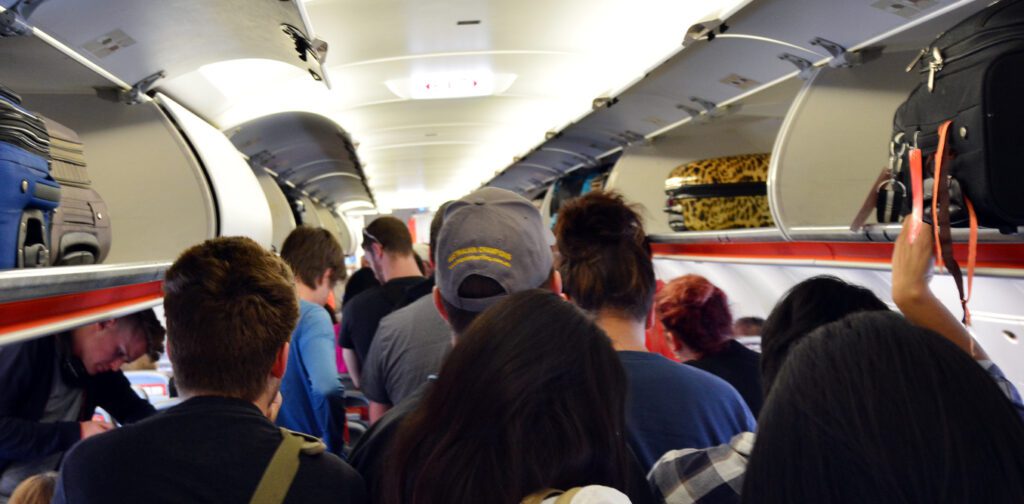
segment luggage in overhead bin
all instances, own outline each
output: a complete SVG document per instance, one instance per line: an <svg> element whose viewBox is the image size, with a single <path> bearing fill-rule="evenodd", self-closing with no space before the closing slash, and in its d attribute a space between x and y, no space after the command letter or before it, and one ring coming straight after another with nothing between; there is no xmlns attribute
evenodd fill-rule
<svg viewBox="0 0 1024 504"><path fill-rule="evenodd" d="M767 200L767 177L770 155L765 153L705 159L682 165L671 171L665 183L667 198L665 212L669 214L669 225L675 231L702 231L770 227L774 226Z"/></svg>
<svg viewBox="0 0 1024 504"><path fill-rule="evenodd" d="M83 145L77 134L69 128L44 116L43 120L51 140L51 174L62 186L60 206L54 213L50 235L52 266L95 264L102 262L109 252L112 240L112 232L106 204L103 199L92 187L86 166Z"/></svg>
<svg viewBox="0 0 1024 504"><path fill-rule="evenodd" d="M59 203L61 191L60 186L49 173L49 137L41 120L22 106L19 96L3 87L0 91L0 269L44 266L50 263L49 233L52 213Z"/></svg>
<svg viewBox="0 0 1024 504"><path fill-rule="evenodd" d="M920 73L920 82L896 112L893 120L891 182L885 185L888 190L911 194L902 198L903 214L910 213L914 189L911 152L918 148L923 167L920 188L925 201L923 215L926 222L931 222L933 172L937 169L947 176L939 179L949 201L946 216L953 227L967 227L970 221L968 200L974 207L979 225L1011 232L1024 225L1024 173L1020 165L1024 155L1024 144L1020 136L1020 119L1024 114L1024 98L1019 85L1024 78L1024 0L1003 0L994 3L942 33L906 69ZM898 212L878 212L882 222L890 222L898 219ZM945 159L940 160L940 146Z"/></svg>

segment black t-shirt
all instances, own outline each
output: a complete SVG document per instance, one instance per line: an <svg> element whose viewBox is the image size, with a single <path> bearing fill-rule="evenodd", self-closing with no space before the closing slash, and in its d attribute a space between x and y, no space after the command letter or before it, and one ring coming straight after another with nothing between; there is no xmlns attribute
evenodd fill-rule
<svg viewBox="0 0 1024 504"><path fill-rule="evenodd" d="M342 299L342 307L344 307L349 301L367 290L381 285L372 269L368 267L363 267L352 274L346 282L344 293Z"/></svg>
<svg viewBox="0 0 1024 504"><path fill-rule="evenodd" d="M270 460L282 440L280 430L252 404L241 400L222 397L196 397L144 421L85 440L70 451L65 460L53 502L59 504L106 502L189 503L248 503ZM362 479L350 466L333 454L324 453L317 455L300 455L300 465L284 503L367 503L368 499Z"/></svg>
<svg viewBox="0 0 1024 504"><path fill-rule="evenodd" d="M740 394L756 419L763 404L763 392L760 371L760 354L746 347L735 340L731 340L721 352L686 363L718 376L731 384Z"/></svg>
<svg viewBox="0 0 1024 504"><path fill-rule="evenodd" d="M404 306L407 301L406 296L409 289L424 281L424 277L403 277L390 280L382 286L376 287L361 293L344 305L340 332L339 343L341 347L354 350L360 363L365 362L373 338L381 320L391 312Z"/></svg>

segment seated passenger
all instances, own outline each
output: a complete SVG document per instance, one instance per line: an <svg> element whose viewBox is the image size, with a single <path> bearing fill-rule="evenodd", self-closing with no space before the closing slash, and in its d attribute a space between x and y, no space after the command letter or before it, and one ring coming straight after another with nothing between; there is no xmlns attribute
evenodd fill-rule
<svg viewBox="0 0 1024 504"><path fill-rule="evenodd" d="M926 503L951 502L1024 503L1024 423L991 378L958 347L931 330L915 327L894 313L860 313L817 329L792 349L768 396L743 487L743 503L827 502L832 503Z"/></svg>
<svg viewBox="0 0 1024 504"><path fill-rule="evenodd" d="M342 247L326 229L301 226L291 232L282 245L280 256L291 268L295 276L294 286L299 298L300 314L297 326L291 337L287 371L281 382L282 404L276 423L282 427L321 438L332 453L342 455L344 446L343 434L345 422L345 390L339 378L335 356L335 334L329 307L325 308L329 295L344 272L344 261Z"/></svg>
<svg viewBox="0 0 1024 504"><path fill-rule="evenodd" d="M639 215L616 194L593 192L565 204L559 212L555 231L561 259L559 270L565 280L564 291L571 301L595 315L597 323L610 337L626 372L629 390L626 414L627 435L630 445L647 471L664 452L680 447L707 447L726 442L737 433L753 430L755 423L750 411L737 391L725 381L709 373L648 352L645 347L645 331L652 323L655 280L650 248Z"/></svg>
<svg viewBox="0 0 1024 504"><path fill-rule="evenodd" d="M888 306L866 288L849 284L837 278L822 276L806 280L793 287L774 308L766 321L762 337L761 375L766 398L770 397L773 384L791 349L817 328L855 313L873 311L888 311ZM711 504L739 502L745 471L755 440L754 433L745 433L737 436L728 444L706 449L683 449L665 453L648 476L656 491L670 504L699 503ZM910 322L930 328L964 348L972 348L981 357L980 347L974 346L969 334L935 298L928 289L927 278L931 268L932 237L926 232L912 245L906 238L907 224L896 243L893 259L893 298ZM983 358L978 361L1018 411L1024 413L1024 407L1016 390L992 362Z"/></svg>
<svg viewBox="0 0 1024 504"><path fill-rule="evenodd" d="M53 336L0 346L0 502L10 495L20 482L33 475L56 469L64 452L81 440L111 429L111 423L92 420L94 410L100 406L121 423L136 422L154 413L154 407L136 394L120 369L122 365L146 355L156 361L162 352L165 332L151 308L128 316L93 323Z"/></svg>
<svg viewBox="0 0 1024 504"><path fill-rule="evenodd" d="M58 473L53 471L49 471L44 473L35 475L27 479L20 483L11 496L7 504L50 504L54 494Z"/></svg>
<svg viewBox="0 0 1024 504"><path fill-rule="evenodd" d="M273 419L280 404L279 387L289 359L289 339L300 313L292 275L284 262L246 237L211 239L184 252L166 273L164 304L168 329L168 352L184 402L145 421L108 432L79 444L67 455L58 484L54 503L135 502L160 503L201 502L235 503L270 502L276 492L285 503L361 503L367 500L360 476L337 456L325 452L321 442L276 428Z"/></svg>
<svg viewBox="0 0 1024 504"><path fill-rule="evenodd" d="M676 349L685 363L711 373L729 382L740 394L756 419L763 402L760 374L760 355L732 338L732 320L727 297L724 292L705 278L698 275L685 275L669 282L656 298L656 313L673 338Z"/></svg>
<svg viewBox="0 0 1024 504"><path fill-rule="evenodd" d="M407 305L407 290L423 281L423 277L416 263L410 231L401 220L390 216L376 218L363 231L363 246L368 261L381 285L367 290L348 301L343 308L339 343L343 350L343 356L350 376L357 387L361 387L361 370L381 319L393 311Z"/></svg>
<svg viewBox="0 0 1024 504"><path fill-rule="evenodd" d="M418 299L382 319L369 350L362 374L362 391L370 401L369 414L371 423L375 422L394 405L399 403L423 385L429 376L437 373L451 346L452 337L451 330L434 305L433 296L417 295ZM430 230L430 243L436 244L448 203L440 207L432 219ZM432 294L435 282L432 276L409 290L410 294L425 289ZM435 265L434 244L429 251L432 272Z"/></svg>
<svg viewBox="0 0 1024 504"><path fill-rule="evenodd" d="M396 504L408 502L465 503L491 502L516 503L539 491L600 485L607 502L630 502L618 489L628 486L630 453L623 437L626 387L624 372L607 337L586 315L553 293L537 289L513 294L483 313L462 334L435 383L416 410L404 420L388 458L391 470L385 473L383 502Z"/></svg>

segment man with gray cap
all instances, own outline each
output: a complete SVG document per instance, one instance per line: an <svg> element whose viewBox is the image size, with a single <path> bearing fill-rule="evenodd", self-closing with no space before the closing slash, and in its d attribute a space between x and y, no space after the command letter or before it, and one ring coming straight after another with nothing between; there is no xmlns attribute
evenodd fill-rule
<svg viewBox="0 0 1024 504"><path fill-rule="evenodd" d="M552 233L544 226L539 212L529 201L510 191L494 188L484 188L450 204L445 210L443 225L434 248L437 262L434 302L438 311L451 327L453 344L457 343L458 335L467 328L477 315L509 294L539 287L561 293L561 278L553 266L552 247L554 240ZM379 495L381 475L386 465L385 456L401 421L416 408L429 386L429 382L389 411L361 438L354 448L351 457L353 465L364 477L372 495Z"/></svg>

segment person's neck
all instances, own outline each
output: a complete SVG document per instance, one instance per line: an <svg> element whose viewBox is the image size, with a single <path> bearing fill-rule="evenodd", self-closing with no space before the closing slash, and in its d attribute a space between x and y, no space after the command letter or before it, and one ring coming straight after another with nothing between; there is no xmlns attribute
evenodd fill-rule
<svg viewBox="0 0 1024 504"><path fill-rule="evenodd" d="M422 274L411 255L403 257L389 255L383 267L383 274L385 278L385 283L397 278L412 277L422 277Z"/></svg>
<svg viewBox="0 0 1024 504"><path fill-rule="evenodd" d="M615 351L632 351L647 352L646 345L646 326L644 320L636 320L624 314L607 310L602 310L597 313L595 322L610 337Z"/></svg>
<svg viewBox="0 0 1024 504"><path fill-rule="evenodd" d="M297 296L302 300L319 305L324 304L319 302L317 294L315 290L309 287L300 281L295 281Z"/></svg>
<svg viewBox="0 0 1024 504"><path fill-rule="evenodd" d="M216 397L232 399L245 400L239 397L224 393L211 391L202 391L180 390L179 388L180 397L184 401L199 397ZM255 400L249 402L258 408L262 414L268 418L271 418L271 405L277 393L270 394L269 391L262 394Z"/></svg>

